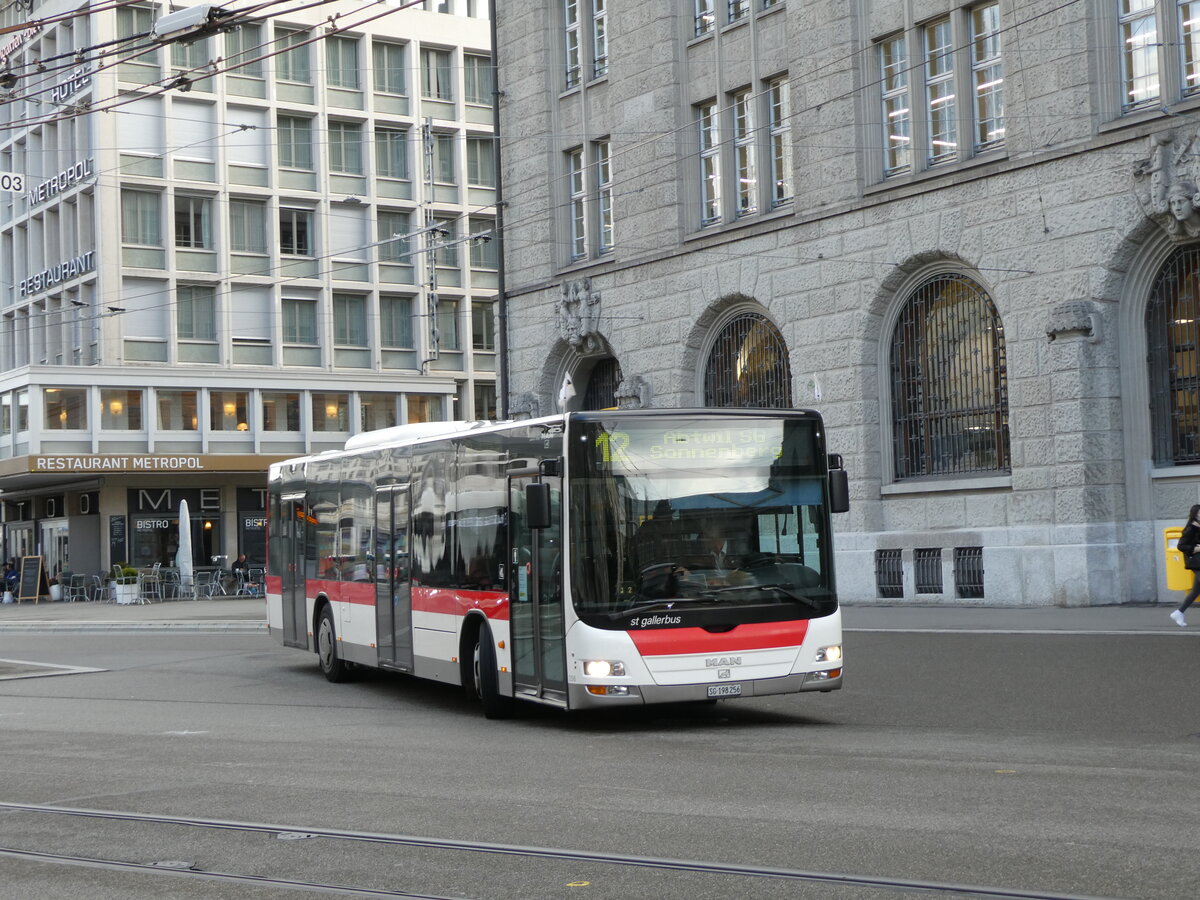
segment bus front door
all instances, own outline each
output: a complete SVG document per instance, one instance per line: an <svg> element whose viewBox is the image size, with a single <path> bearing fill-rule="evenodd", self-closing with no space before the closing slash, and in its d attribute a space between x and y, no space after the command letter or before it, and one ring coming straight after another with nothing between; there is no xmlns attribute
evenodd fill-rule
<svg viewBox="0 0 1200 900"><path fill-rule="evenodd" d="M514 685L516 694L566 702L562 573L561 507L561 478L542 477L550 486L552 523L549 528L534 529L529 527L526 511L525 488L533 479L529 477L511 477L509 484L509 527L511 574L509 580L509 603Z"/></svg>
<svg viewBox="0 0 1200 900"><path fill-rule="evenodd" d="M409 548L409 485L382 486L376 490L376 521L374 557L376 588L376 622L377 644L380 664L411 672L413 666L412 618Z"/></svg>
<svg viewBox="0 0 1200 900"><path fill-rule="evenodd" d="M284 533L282 537L283 554L281 576L283 631L283 644L290 646L308 648L309 624L307 614L305 570L304 566L307 508L303 494L283 496L279 524Z"/></svg>

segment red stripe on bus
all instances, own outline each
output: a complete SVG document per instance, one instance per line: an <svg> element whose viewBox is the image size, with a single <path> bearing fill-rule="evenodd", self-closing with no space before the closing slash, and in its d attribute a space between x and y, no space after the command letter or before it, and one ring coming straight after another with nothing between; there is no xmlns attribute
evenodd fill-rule
<svg viewBox="0 0 1200 900"><path fill-rule="evenodd" d="M807 632L807 620L796 621L742 624L727 632L714 633L698 627L634 630L628 632L639 652L644 656L659 656L689 654L735 652L744 650L763 649L801 645Z"/></svg>

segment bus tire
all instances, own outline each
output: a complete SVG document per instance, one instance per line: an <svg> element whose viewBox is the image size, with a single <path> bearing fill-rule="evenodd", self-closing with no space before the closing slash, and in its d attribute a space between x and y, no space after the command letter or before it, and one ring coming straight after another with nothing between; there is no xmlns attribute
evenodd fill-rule
<svg viewBox="0 0 1200 900"><path fill-rule="evenodd" d="M499 695L497 664L495 650L489 628L483 626L477 631L472 659L472 673L476 696L482 707L485 717L489 719L504 719L512 716L514 703L513 699Z"/></svg>
<svg viewBox="0 0 1200 900"><path fill-rule="evenodd" d="M318 660L322 672L327 680L334 683L346 681L349 677L349 665L338 656L336 633L331 607L327 605L322 608L318 623L316 640Z"/></svg>

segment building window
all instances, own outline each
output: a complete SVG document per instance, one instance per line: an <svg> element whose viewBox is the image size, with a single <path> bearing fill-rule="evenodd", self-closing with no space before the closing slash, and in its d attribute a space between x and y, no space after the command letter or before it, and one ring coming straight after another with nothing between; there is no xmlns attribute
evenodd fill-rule
<svg viewBox="0 0 1200 900"><path fill-rule="evenodd" d="M333 321L334 343L338 346L363 348L367 346L367 321L366 298L359 295L334 293L333 298Z"/></svg>
<svg viewBox="0 0 1200 900"><path fill-rule="evenodd" d="M153 39L151 33L157 10L148 6L122 6L116 9L116 34L119 39L127 41L122 54L127 60L118 64L118 72L121 79L149 83L156 79L159 73L158 52L145 46Z"/></svg>
<svg viewBox="0 0 1200 900"><path fill-rule="evenodd" d="M377 128L375 132L375 141L377 174L382 178L409 179L407 131L393 128Z"/></svg>
<svg viewBox="0 0 1200 900"><path fill-rule="evenodd" d="M593 78L603 77L607 73L608 65L607 27L607 0L592 0L592 38Z"/></svg>
<svg viewBox="0 0 1200 900"><path fill-rule="evenodd" d="M300 394L296 392L271 392L263 391L262 396L262 421L264 431L283 432L300 432Z"/></svg>
<svg viewBox="0 0 1200 900"><path fill-rule="evenodd" d="M317 304L314 300L284 298L281 303L282 321L282 335L284 343L310 346L317 345Z"/></svg>
<svg viewBox="0 0 1200 900"><path fill-rule="evenodd" d="M497 349L496 340L495 313L495 301L473 301L471 305L472 321L472 350L477 351L493 352Z"/></svg>
<svg viewBox="0 0 1200 900"><path fill-rule="evenodd" d="M407 417L408 423L435 422L444 420L445 399L443 395L432 395L406 394Z"/></svg>
<svg viewBox="0 0 1200 900"><path fill-rule="evenodd" d="M498 242L494 233L494 220L474 217L469 219L468 226L471 237L470 246L470 264L473 269L497 270L499 266Z"/></svg>
<svg viewBox="0 0 1200 900"><path fill-rule="evenodd" d="M1200 4L1194 0L1120 0L1117 7L1117 38L1121 54L1122 106L1124 110L1137 109L1190 95L1200 90Z"/></svg>
<svg viewBox="0 0 1200 900"><path fill-rule="evenodd" d="M787 348L781 334L773 323L758 313L744 312L736 315L721 327L709 352L704 375L704 405L710 407L727 408L731 407L787 409L792 407L790 365Z"/></svg>
<svg viewBox="0 0 1200 900"><path fill-rule="evenodd" d="M586 256L587 248L586 221L586 183L582 149L578 148L567 152L567 159L570 220L571 260L577 260Z"/></svg>
<svg viewBox="0 0 1200 900"><path fill-rule="evenodd" d="M1002 140L1005 133L1003 90L1004 81L1001 60L1001 48L999 2L973 8L971 12L971 57L976 149L988 147Z"/></svg>
<svg viewBox="0 0 1200 900"><path fill-rule="evenodd" d="M456 351L461 349L458 321L458 301L454 299L439 300L436 306L436 321L438 341L441 350Z"/></svg>
<svg viewBox="0 0 1200 900"><path fill-rule="evenodd" d="M384 393L362 392L359 396L361 430L365 432L393 427L399 424L398 407L398 395Z"/></svg>
<svg viewBox="0 0 1200 900"><path fill-rule="evenodd" d="M564 0L564 32L565 84L568 89L579 86L581 78L581 65L580 0Z"/></svg>
<svg viewBox="0 0 1200 900"><path fill-rule="evenodd" d="M190 340L211 342L216 340L216 311L215 288L207 285L179 285L176 290L176 317L177 337L181 340Z"/></svg>
<svg viewBox="0 0 1200 900"><path fill-rule="evenodd" d="M349 395L344 393L322 392L315 392L311 395L312 411L312 426L314 432L349 432Z"/></svg>
<svg viewBox="0 0 1200 900"><path fill-rule="evenodd" d="M466 102L475 104L488 105L492 103L494 79L491 58L473 54L464 54L464 98Z"/></svg>
<svg viewBox="0 0 1200 900"><path fill-rule="evenodd" d="M470 137L466 138L467 156L467 179L469 186L494 187L496 180L495 174L494 137Z"/></svg>
<svg viewBox="0 0 1200 900"><path fill-rule="evenodd" d="M206 67L212 58L209 49L209 40L207 38L188 42L178 41L171 43L171 64L173 73L194 79L200 74L198 70Z"/></svg>
<svg viewBox="0 0 1200 900"><path fill-rule="evenodd" d="M912 141L911 128L911 105L909 93L909 67L905 36L899 36L882 41L879 45L882 95L882 119L885 175L892 175L910 170Z"/></svg>
<svg viewBox="0 0 1200 900"><path fill-rule="evenodd" d="M494 383L482 383L476 382L474 390L475 418L479 420L496 420L498 416L498 410L496 386Z"/></svg>
<svg viewBox="0 0 1200 900"><path fill-rule="evenodd" d="M281 208L279 212L280 225L279 236L281 254L310 257L314 255L312 240L312 230L313 214L311 210Z"/></svg>
<svg viewBox="0 0 1200 900"><path fill-rule="evenodd" d="M606 139L594 142L594 150L596 169L596 207L598 224L597 235L598 240L597 251L601 255L609 253L614 249L613 184L611 150L610 141Z"/></svg>
<svg viewBox="0 0 1200 900"><path fill-rule="evenodd" d="M405 45L398 44L375 42L372 48L374 87L375 92L402 96L406 94L405 63Z"/></svg>
<svg viewBox="0 0 1200 900"><path fill-rule="evenodd" d="M405 296L385 296L380 296L380 336L381 346L388 349L410 349L414 348L412 321L412 298Z"/></svg>
<svg viewBox="0 0 1200 900"><path fill-rule="evenodd" d="M790 92L787 77L781 77L767 83L768 131L770 150L772 193L771 200L773 207L791 201L793 194L792 177L792 146L790 136Z"/></svg>
<svg viewBox="0 0 1200 900"><path fill-rule="evenodd" d="M896 479L1010 471L1005 340L1002 325L991 298L976 282L960 274L934 275L915 289L902 308L891 339L890 371L892 390L893 459Z"/></svg>
<svg viewBox="0 0 1200 900"><path fill-rule="evenodd" d="M698 37L712 32L715 26L715 17L714 0L694 0L694 34Z"/></svg>
<svg viewBox="0 0 1200 900"><path fill-rule="evenodd" d="M276 29L276 47L280 52L275 58L275 70L278 80L306 84L312 84L310 58L310 44L306 43L308 36L306 32L281 29Z"/></svg>
<svg viewBox="0 0 1200 900"><path fill-rule="evenodd" d="M930 140L929 159L931 164L957 157L958 147L957 130L956 95L954 87L954 77L953 46L949 19L925 25L922 30L925 61L924 67L926 104L925 111Z"/></svg>
<svg viewBox="0 0 1200 900"><path fill-rule="evenodd" d="M256 23L244 23L225 35L225 52L227 64L233 67L231 74L247 77L262 78L264 73L262 56L271 51L262 46L262 27Z"/></svg>
<svg viewBox="0 0 1200 900"><path fill-rule="evenodd" d="M457 220L453 218L446 218L434 217L434 232L433 236L436 246L434 257L436 265L440 267L458 268L460 264Z"/></svg>
<svg viewBox="0 0 1200 900"><path fill-rule="evenodd" d="M388 262L408 264L412 263L410 238L411 224L411 214L406 211L381 211L377 215L378 243L378 258L380 262Z"/></svg>
<svg viewBox="0 0 1200 900"><path fill-rule="evenodd" d="M596 362L588 375L587 382L580 405L582 410L598 410L615 408L617 404L615 393L622 379L622 375L619 362L610 356Z"/></svg>
<svg viewBox="0 0 1200 900"><path fill-rule="evenodd" d="M444 184L456 184L455 134L435 133L433 137L433 175L436 182Z"/></svg>
<svg viewBox="0 0 1200 900"><path fill-rule="evenodd" d="M700 174L701 224L708 225L721 221L721 185L720 140L717 103L709 102L696 107L699 150Z"/></svg>
<svg viewBox="0 0 1200 900"><path fill-rule="evenodd" d="M209 405L210 409L209 428L213 431L232 431L245 432L249 430L248 414L249 396L248 391L230 391L210 390L209 395Z"/></svg>
<svg viewBox="0 0 1200 900"><path fill-rule="evenodd" d="M44 402L44 423L47 430L78 430L88 428L87 401L87 388L45 388L43 392Z"/></svg>
<svg viewBox="0 0 1200 900"><path fill-rule="evenodd" d="M123 244L152 247L163 247L161 219L161 194L153 192L125 189L121 191L122 207L122 240Z"/></svg>
<svg viewBox="0 0 1200 900"><path fill-rule="evenodd" d="M211 209L212 203L211 198L176 196L174 221L175 229L175 247L193 249L212 249Z"/></svg>
<svg viewBox="0 0 1200 900"><path fill-rule="evenodd" d="M331 121L328 126L329 167L331 171L348 174L364 174L362 139L362 125L358 123Z"/></svg>
<svg viewBox="0 0 1200 900"><path fill-rule="evenodd" d="M731 23L739 21L745 18L749 14L750 0L728 0L727 6L728 16L728 21Z"/></svg>
<svg viewBox="0 0 1200 900"><path fill-rule="evenodd" d="M453 100L451 57L451 52L447 50L427 49L421 49L422 96L427 99L444 100Z"/></svg>
<svg viewBox="0 0 1200 900"><path fill-rule="evenodd" d="M733 134L736 175L736 216L743 216L757 212L757 196L758 192L755 147L757 136L753 113L754 97L749 89L733 94L732 101Z"/></svg>
<svg viewBox="0 0 1200 900"><path fill-rule="evenodd" d="M265 201L251 200L229 200L230 228L230 243L231 251L237 253L267 254L267 206Z"/></svg>
<svg viewBox="0 0 1200 900"><path fill-rule="evenodd" d="M164 431L197 431L199 426L197 408L197 392L189 390L166 390L160 389L155 392L158 409L158 429Z"/></svg>
<svg viewBox="0 0 1200 900"><path fill-rule="evenodd" d="M312 120L307 118L287 116L279 116L278 120L277 139L279 164L281 167L313 171Z"/></svg>
<svg viewBox="0 0 1200 900"><path fill-rule="evenodd" d="M142 411L143 395L142 390L108 389L100 389L101 430L140 431L143 427Z"/></svg>
<svg viewBox="0 0 1200 900"><path fill-rule="evenodd" d="M358 56L358 39L341 36L327 36L324 41L326 54L326 81L329 87L357 90L361 87Z"/></svg>
<svg viewBox="0 0 1200 900"><path fill-rule="evenodd" d="M1149 363L1151 426L1154 463L1161 466L1200 464L1200 247L1177 249L1160 270L1152 287L1145 317Z"/></svg>
<svg viewBox="0 0 1200 900"><path fill-rule="evenodd" d="M946 17L921 24L909 33L892 35L878 42L882 150L881 167L884 177L963 160L1002 145L1005 137L1004 82L999 1L995 0L958 10ZM912 115L914 94L920 90L919 115ZM918 72L914 83L909 72ZM924 152L913 155L913 146Z"/></svg>

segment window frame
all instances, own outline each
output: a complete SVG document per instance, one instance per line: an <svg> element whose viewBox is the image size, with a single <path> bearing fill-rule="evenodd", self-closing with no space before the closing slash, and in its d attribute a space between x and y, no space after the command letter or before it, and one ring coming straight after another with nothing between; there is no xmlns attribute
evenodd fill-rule
<svg viewBox="0 0 1200 900"><path fill-rule="evenodd" d="M297 207L281 207L278 212L279 238L279 251L282 256L293 256L305 258L312 258L316 256L314 240L315 213L312 209ZM290 226L291 240L285 240L286 226Z"/></svg>
<svg viewBox="0 0 1200 900"><path fill-rule="evenodd" d="M173 232L174 247L187 250L215 250L213 227L213 198L204 196L188 194L175 194L174 199Z"/></svg>
<svg viewBox="0 0 1200 900"><path fill-rule="evenodd" d="M720 224L723 220L721 148L721 134L718 102L714 99L697 104L694 108L696 130L698 143L700 228L705 228Z"/></svg>
<svg viewBox="0 0 1200 900"><path fill-rule="evenodd" d="M328 171L340 174L365 175L364 131L362 122L333 119L327 122Z"/></svg>
<svg viewBox="0 0 1200 900"><path fill-rule="evenodd" d="M179 284L176 288L175 305L176 311L175 320L177 341L193 343L215 343L217 338L216 314L217 310L216 286L211 284Z"/></svg>
<svg viewBox="0 0 1200 900"><path fill-rule="evenodd" d="M307 29L289 28L276 26L274 43L280 51L274 58L274 68L276 80L297 84L312 85L311 43L307 43L309 38Z"/></svg>
<svg viewBox="0 0 1200 900"><path fill-rule="evenodd" d="M771 193L770 198L772 209L791 202L794 196L794 183L791 132L790 84L788 76L784 74L765 81L767 124L768 156L770 160Z"/></svg>
<svg viewBox="0 0 1200 900"><path fill-rule="evenodd" d="M293 115L278 115L276 123L277 129L277 154L279 167L300 171L315 172L315 156L313 142L313 117Z"/></svg>
<svg viewBox="0 0 1200 900"><path fill-rule="evenodd" d="M325 82L327 87L343 90L360 91L362 87L362 78L359 48L361 41L357 37L341 34L326 36L324 40L326 69Z"/></svg>
<svg viewBox="0 0 1200 900"><path fill-rule="evenodd" d="M309 347L317 346L319 337L318 317L317 315L319 303L316 299L297 297L282 297L281 302L281 339L285 345Z"/></svg>

